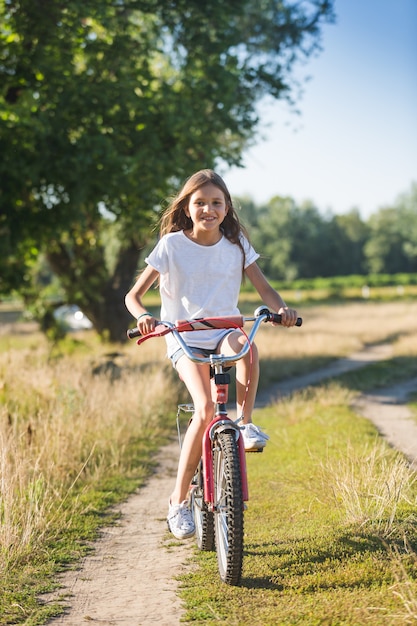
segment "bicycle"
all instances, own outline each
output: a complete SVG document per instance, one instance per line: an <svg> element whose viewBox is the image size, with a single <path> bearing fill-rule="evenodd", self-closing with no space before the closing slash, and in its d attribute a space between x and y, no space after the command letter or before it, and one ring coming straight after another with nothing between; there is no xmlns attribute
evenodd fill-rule
<svg viewBox="0 0 417 626"><path fill-rule="evenodd" d="M127 332L129 338L140 337L137 341L138 345L152 337L160 337L168 333L172 333L188 358L197 363L209 363L216 391L214 417L204 432L202 446L202 457L190 486L190 500L196 528L196 537L198 549L206 551L216 550L219 574L222 581L230 585L238 585L241 579L244 548L244 511L249 498L245 451L240 429L238 425L241 416L235 421L229 417L226 406L228 399L228 387L230 383L230 375L227 370L251 350L254 338L261 324L269 321L277 324L281 323L281 316L270 311L261 305L254 313L254 317L232 316L203 318L194 320L181 320L174 323L163 321L159 322L154 331L142 337L137 329L132 329ZM204 330L209 328L241 329L247 340L240 352L231 356L212 354L207 357L197 356L192 353L181 336L181 332ZM180 416L181 412L193 412L193 404L179 404L177 414L177 429L181 447ZM254 322L248 335L243 330L243 325L248 322ZM301 327L302 319L298 317L296 325Z"/></svg>

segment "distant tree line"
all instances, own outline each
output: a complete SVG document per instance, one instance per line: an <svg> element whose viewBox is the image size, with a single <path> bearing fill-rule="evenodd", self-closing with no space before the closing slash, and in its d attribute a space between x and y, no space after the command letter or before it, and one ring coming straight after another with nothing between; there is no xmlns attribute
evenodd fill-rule
<svg viewBox="0 0 417 626"><path fill-rule="evenodd" d="M252 244L262 255L259 263L267 276L272 279L289 281L301 278L343 276L355 274L363 275L372 274L417 273L417 183L413 183L409 191L402 194L392 206L384 206L365 220L355 208L346 214L337 215L330 213L323 214L313 203L308 202L298 205L292 198L276 196L264 205L258 206L248 197L239 198L241 220L248 228Z"/></svg>

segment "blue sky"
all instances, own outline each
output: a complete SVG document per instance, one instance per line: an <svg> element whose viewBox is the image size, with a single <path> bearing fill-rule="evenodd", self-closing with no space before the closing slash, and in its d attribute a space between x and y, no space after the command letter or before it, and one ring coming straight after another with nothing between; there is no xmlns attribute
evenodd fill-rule
<svg viewBox="0 0 417 626"><path fill-rule="evenodd" d="M258 143L244 154L244 169L220 170L233 196L249 195L258 203L266 202L275 195L291 196L298 202L309 199L323 212L345 213L356 206L364 219L382 207L392 204L400 194L409 191L412 181L417 182L417 0L335 0L336 24L324 26L322 37L322 51L318 57L310 59L302 71L312 78L305 85L304 95L297 105L301 115L292 114L284 102L262 105L262 127Z"/></svg>

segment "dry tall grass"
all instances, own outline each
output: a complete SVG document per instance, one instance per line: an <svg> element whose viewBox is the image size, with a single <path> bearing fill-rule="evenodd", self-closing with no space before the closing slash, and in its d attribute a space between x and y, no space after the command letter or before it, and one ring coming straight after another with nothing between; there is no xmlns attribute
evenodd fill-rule
<svg viewBox="0 0 417 626"><path fill-rule="evenodd" d="M372 527L372 530L383 537L388 537L394 526L399 505L404 502L414 507L416 505L415 494L416 473L410 470L409 462L400 454L393 456L392 452L385 443L377 441L372 445L361 451L347 444L346 452L339 459L322 463L324 480L328 493L332 493L337 504L343 510L346 522Z"/></svg>
<svg viewBox="0 0 417 626"><path fill-rule="evenodd" d="M417 302L397 302L380 304L371 302L325 306L301 307L299 313L303 318L303 327L286 330L282 330L267 326L258 334L257 342L262 358L282 358L301 359L318 356L323 357L340 358L360 350L367 345L388 341L392 344L397 354L417 354Z"/></svg>
<svg viewBox="0 0 417 626"><path fill-rule="evenodd" d="M69 494L82 476L84 482L96 481L117 468L129 471L125 451L130 440L139 438L158 437L162 417L172 411L172 382L153 352L142 351L135 362L136 353L131 352L129 357L119 356L124 366L118 370L117 361L103 357L94 361L90 355L64 356L50 361L47 345L40 339L36 348L20 350L13 350L0 354L1 403L0 416L0 571L4 571L30 550L41 544L46 530L61 517ZM72 506L78 506L76 498Z"/></svg>

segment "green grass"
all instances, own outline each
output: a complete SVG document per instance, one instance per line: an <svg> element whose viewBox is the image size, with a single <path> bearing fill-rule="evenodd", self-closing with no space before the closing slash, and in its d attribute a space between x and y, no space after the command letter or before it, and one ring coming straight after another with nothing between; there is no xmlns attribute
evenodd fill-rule
<svg viewBox="0 0 417 626"><path fill-rule="evenodd" d="M368 421L352 413L348 406L348 393L337 385L302 393L291 399L257 413L256 420L272 437L263 455L247 455L250 492L250 499L245 517L245 554L242 584L239 588L228 587L219 581L214 553L196 553L195 558L198 567L181 579L182 595L187 607L186 621L195 624L251 624L259 626L297 624L346 624L350 625L404 623L406 613L401 597L395 593L398 558L406 575L413 577L413 589L417 593L414 578L417 568L409 550L417 548L415 504L417 493L411 472L402 464L402 456L383 444L372 469L372 484L367 485L362 471L374 446L381 446L375 430ZM347 458L356 469L356 482L352 480L352 493L360 484L361 493L352 494L364 499L361 518L354 520L337 490L338 463ZM402 467L403 486L394 504L385 492L386 471L398 464ZM384 501L376 518L370 503Z"/></svg>
<svg viewBox="0 0 417 626"><path fill-rule="evenodd" d="M388 387L417 376L417 358L414 356L399 356L369 365L356 371L352 371L337 378L344 385L353 390L365 392L374 389L378 389Z"/></svg>

